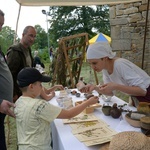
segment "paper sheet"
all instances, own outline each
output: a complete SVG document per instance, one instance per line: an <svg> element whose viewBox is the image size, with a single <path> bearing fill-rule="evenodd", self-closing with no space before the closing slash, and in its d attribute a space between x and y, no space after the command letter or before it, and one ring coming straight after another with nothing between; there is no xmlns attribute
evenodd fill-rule
<svg viewBox="0 0 150 150"><path fill-rule="evenodd" d="M90 126L94 126L98 124L100 127L107 126L108 126L107 123L106 123L102 120L98 119L100 120L93 121L79 122L81 123L70 124L71 128L74 130L78 129L82 129Z"/></svg>
<svg viewBox="0 0 150 150"><path fill-rule="evenodd" d="M76 123L81 122L92 121L96 121L99 119L97 117L92 114L88 114L82 113L73 118L69 119L63 119L63 123L65 124Z"/></svg>

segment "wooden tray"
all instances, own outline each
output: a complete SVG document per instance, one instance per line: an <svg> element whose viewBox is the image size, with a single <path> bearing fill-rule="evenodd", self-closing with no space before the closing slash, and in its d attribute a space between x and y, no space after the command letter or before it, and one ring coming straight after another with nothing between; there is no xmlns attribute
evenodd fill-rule
<svg viewBox="0 0 150 150"><path fill-rule="evenodd" d="M131 118L129 113L128 112L125 116L126 121L132 126L138 128L140 128L140 120L133 119Z"/></svg>

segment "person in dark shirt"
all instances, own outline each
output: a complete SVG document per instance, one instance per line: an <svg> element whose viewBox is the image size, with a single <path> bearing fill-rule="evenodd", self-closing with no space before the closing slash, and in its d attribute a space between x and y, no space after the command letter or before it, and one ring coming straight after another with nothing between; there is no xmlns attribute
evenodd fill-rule
<svg viewBox="0 0 150 150"><path fill-rule="evenodd" d="M45 67L45 66L42 62L38 54L38 51L34 51L34 55L33 66L34 67L38 70L41 72L39 73L45 73L44 69Z"/></svg>
<svg viewBox="0 0 150 150"><path fill-rule="evenodd" d="M0 47L0 85L1 83L0 88L0 150L6 150L5 133L4 124L5 116L8 115L15 117L14 113L13 112L10 108L16 106L11 102L13 98L13 81L11 73L7 65L5 57ZM4 14L1 9L0 12L0 32L2 28L2 27L4 23Z"/></svg>

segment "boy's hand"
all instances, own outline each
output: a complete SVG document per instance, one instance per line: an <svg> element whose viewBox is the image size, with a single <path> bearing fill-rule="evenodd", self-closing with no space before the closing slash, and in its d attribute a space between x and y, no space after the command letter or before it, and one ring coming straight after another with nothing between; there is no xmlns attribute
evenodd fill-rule
<svg viewBox="0 0 150 150"><path fill-rule="evenodd" d="M64 87L61 85L56 85L52 88L55 88L53 90L59 89L60 90L64 90Z"/></svg>
<svg viewBox="0 0 150 150"><path fill-rule="evenodd" d="M88 99L88 100L91 106L92 105L96 103L99 103L99 97L97 96L93 96Z"/></svg>

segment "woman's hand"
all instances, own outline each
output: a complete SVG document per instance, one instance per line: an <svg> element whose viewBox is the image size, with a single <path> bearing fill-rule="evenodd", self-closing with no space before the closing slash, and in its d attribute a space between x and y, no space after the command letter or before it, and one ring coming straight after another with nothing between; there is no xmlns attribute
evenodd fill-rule
<svg viewBox="0 0 150 150"><path fill-rule="evenodd" d="M95 85L89 84L80 89L80 92L84 93L88 93L92 92L95 88Z"/></svg>
<svg viewBox="0 0 150 150"><path fill-rule="evenodd" d="M100 86L99 87L99 92L102 94L112 96L113 94L114 89L115 90L116 83L110 82L111 83L104 84Z"/></svg>

